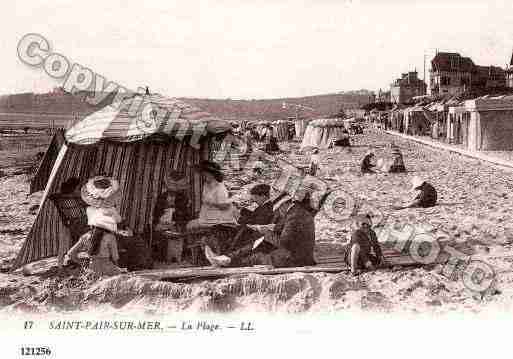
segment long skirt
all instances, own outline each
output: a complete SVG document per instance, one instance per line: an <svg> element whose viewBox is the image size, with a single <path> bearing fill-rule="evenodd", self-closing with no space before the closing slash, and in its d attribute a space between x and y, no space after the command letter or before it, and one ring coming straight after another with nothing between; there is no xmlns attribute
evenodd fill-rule
<svg viewBox="0 0 513 359"><path fill-rule="evenodd" d="M117 275L122 273L126 273L126 270L124 270L115 265L109 258L105 257L92 257L89 266L89 270L95 274L102 277L108 276L112 276Z"/></svg>

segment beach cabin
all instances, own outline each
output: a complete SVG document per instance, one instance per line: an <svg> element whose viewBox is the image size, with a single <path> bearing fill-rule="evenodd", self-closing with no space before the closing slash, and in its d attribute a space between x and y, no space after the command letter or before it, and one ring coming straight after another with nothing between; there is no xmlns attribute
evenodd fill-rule
<svg viewBox="0 0 513 359"><path fill-rule="evenodd" d="M55 256L62 258L70 246L70 235L51 197L60 191L61 184L72 176L84 180L99 175L114 177L119 181L121 195L118 209L130 228L137 234L136 238L147 240L146 234L153 221L152 215L158 197L164 189L164 180L170 171L177 172L188 179L191 217L197 216L201 203L202 183L200 175L192 170L192 165L212 157L211 143L220 143L220 138L232 132L230 124L182 101L155 94L151 95L135 94L119 103L114 103L86 117L65 132L65 142L61 147L51 171L37 216L13 266L17 268L34 261ZM133 113L134 104L138 105Z"/></svg>
<svg viewBox="0 0 513 359"><path fill-rule="evenodd" d="M454 110L458 113L456 129L462 133L459 136L463 145L470 151L513 151L513 95L507 96L483 97L465 101L461 107Z"/></svg>

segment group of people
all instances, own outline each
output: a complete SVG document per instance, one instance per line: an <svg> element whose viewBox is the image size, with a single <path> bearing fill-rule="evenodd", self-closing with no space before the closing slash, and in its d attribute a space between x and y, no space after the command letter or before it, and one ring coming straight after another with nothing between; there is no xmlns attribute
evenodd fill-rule
<svg viewBox="0 0 513 359"><path fill-rule="evenodd" d="M393 143L391 144L392 152L392 160L388 162L381 160L377 160L375 164L376 157L372 151L368 151L364 156L361 163L361 171L363 174L368 173L375 173L377 168L378 169L383 172L394 173L402 173L406 172L406 168L404 162L402 154L398 146Z"/></svg>
<svg viewBox="0 0 513 359"><path fill-rule="evenodd" d="M204 238L204 256L211 265L220 267L231 266L271 265L275 267L294 267L314 265L315 227L315 217L329 194L311 184L302 184L306 187L293 195L283 192L272 198L270 185L258 184L250 189L250 199L258 206L253 210L243 208L232 200L224 183L224 177L220 166L215 162L203 161L192 168L202 177L202 199L198 218L191 219L191 209L188 193L190 186L189 180L175 172L169 172L165 182L165 189L157 199L151 223L155 231L194 232L219 225L232 226L237 234L234 238L215 238L216 243L212 243L210 238ZM112 178L99 176L89 180L81 187L77 179L69 180L62 185L62 192L70 196L79 194L85 204L89 229L70 249L67 256L71 262L79 262L78 253L86 251L91 259L90 268L99 275L113 275L127 271L118 266L119 256L116 237L122 235L129 236L134 234L123 222L117 208L119 197L119 182ZM353 273L383 265L384 259L372 226L371 216L359 215L354 218L355 227L344 256ZM428 207L436 205L437 193L432 185L419 177L414 177L411 185L416 194L408 204L395 208ZM370 170L372 157L369 153L362 163L362 172ZM309 170L315 175L318 164Z"/></svg>

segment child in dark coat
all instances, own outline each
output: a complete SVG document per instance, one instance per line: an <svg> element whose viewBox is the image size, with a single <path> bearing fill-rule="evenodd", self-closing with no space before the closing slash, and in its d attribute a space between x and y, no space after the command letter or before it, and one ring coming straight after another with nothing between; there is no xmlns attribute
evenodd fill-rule
<svg viewBox="0 0 513 359"><path fill-rule="evenodd" d="M351 239L346 248L345 262L350 266L351 272L353 275L358 274L361 269L373 269L384 263L384 259L376 234L371 227L371 219L369 215L355 217L355 223L358 227L352 234Z"/></svg>

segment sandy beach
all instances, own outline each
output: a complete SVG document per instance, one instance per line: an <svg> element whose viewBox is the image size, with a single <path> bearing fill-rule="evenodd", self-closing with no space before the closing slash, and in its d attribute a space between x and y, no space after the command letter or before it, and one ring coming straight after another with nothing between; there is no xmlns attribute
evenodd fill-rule
<svg viewBox="0 0 513 359"><path fill-rule="evenodd" d="M338 188L353 194L372 211L381 213L384 227L408 223L422 225L437 238L444 238L444 243L454 244L487 258L486 263L495 271L495 284L484 293L476 293L466 287L463 280L456 275L449 279L443 275L441 265L377 270L354 277L347 273L333 274L320 273L312 274L297 273L271 276L255 275L189 283L175 283L156 281L130 276L120 276L92 282L77 270L60 273L53 272L38 276L25 276L21 273L11 274L6 272L29 230L42 195L38 193L28 196L29 178L27 174L16 174L16 164L10 163L3 168L8 174L0 179L0 269L0 311L24 311L37 312L99 310L114 312L142 309L147 313L183 312L216 312L275 311L292 313L338 311L342 310L421 313L482 312L493 309L510 310L513 299L511 259L503 256L512 250L513 236L513 173L492 165L406 141L383 133L368 131L363 135L354 136L351 149L338 148L321 151L321 177L333 189ZM316 255L339 254L350 233L349 226L332 221L321 211L316 218ZM378 158L389 156L391 140L401 148L408 173L360 175L359 163L365 152L371 149ZM409 199L409 180L414 175L420 175L437 187L440 202L435 208L394 211L389 208ZM308 163L308 156L299 152L299 142L280 143L284 153L278 156L297 165ZM257 182L245 182L231 173L227 186L240 193L234 196L243 202L247 198L246 189ZM276 169L268 169L259 180L268 182L277 175Z"/></svg>

